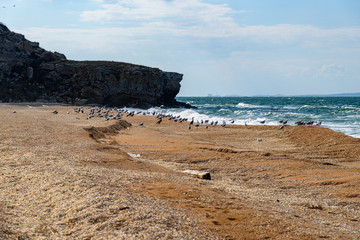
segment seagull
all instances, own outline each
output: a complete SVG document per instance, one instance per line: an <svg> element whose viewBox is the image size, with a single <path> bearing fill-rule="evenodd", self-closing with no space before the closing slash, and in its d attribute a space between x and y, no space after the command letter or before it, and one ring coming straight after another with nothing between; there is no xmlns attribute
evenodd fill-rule
<svg viewBox="0 0 360 240"><path fill-rule="evenodd" d="M320 126L322 123L323 122L319 121L318 122L316 125L316 126Z"/></svg>
<svg viewBox="0 0 360 240"><path fill-rule="evenodd" d="M141 126L145 125L144 124L144 122L142 122L138 125Z"/></svg>
<svg viewBox="0 0 360 240"><path fill-rule="evenodd" d="M285 126L283 124L280 128L281 129L279 130L284 129Z"/></svg>
<svg viewBox="0 0 360 240"><path fill-rule="evenodd" d="M16 110L14 110L13 113L16 113Z"/></svg>
<svg viewBox="0 0 360 240"><path fill-rule="evenodd" d="M158 120L156 124L160 124L162 122L162 118L159 119L161 120Z"/></svg>
<svg viewBox="0 0 360 240"><path fill-rule="evenodd" d="M257 140L259 142L263 141L262 140L262 139L258 137Z"/></svg>
<svg viewBox="0 0 360 240"><path fill-rule="evenodd" d="M247 127L247 123L245 122L244 126Z"/></svg>
<svg viewBox="0 0 360 240"><path fill-rule="evenodd" d="M261 124L264 124L266 120L262 120L264 121L260 121Z"/></svg>
<svg viewBox="0 0 360 240"><path fill-rule="evenodd" d="M58 112L59 111L55 110L51 113L58 114Z"/></svg>

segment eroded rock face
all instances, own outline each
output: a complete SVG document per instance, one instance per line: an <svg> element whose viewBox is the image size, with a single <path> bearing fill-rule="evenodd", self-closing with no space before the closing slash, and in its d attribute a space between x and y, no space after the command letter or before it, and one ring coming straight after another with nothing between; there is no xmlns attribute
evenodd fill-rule
<svg viewBox="0 0 360 240"><path fill-rule="evenodd" d="M12 32L4 25L0 23L0 100L4 102L39 101L78 104L97 104L115 106L149 107L162 105L169 106L186 106L176 101L175 97L179 92L183 75L178 73L161 71L160 69L120 62L98 61L75 61L67 60L63 54L47 51L39 47L39 43L28 41L23 35Z"/></svg>

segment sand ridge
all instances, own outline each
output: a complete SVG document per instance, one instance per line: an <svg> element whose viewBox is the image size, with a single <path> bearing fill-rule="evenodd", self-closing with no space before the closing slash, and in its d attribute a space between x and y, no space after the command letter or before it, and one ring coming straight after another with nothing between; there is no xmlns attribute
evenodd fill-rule
<svg viewBox="0 0 360 240"><path fill-rule="evenodd" d="M178 123L164 119L161 124L156 124L157 118L150 116L122 117L132 125L116 130L115 134L105 134L94 140L86 129L108 128L120 120L108 121L98 118L86 120L89 110L85 108L85 113L75 113L72 106L45 106L0 104L1 131L0 136L1 169L0 218L0 237L11 239L75 239L200 239L357 239L360 233L360 140L325 128L302 126L287 126L281 131L278 126L251 126L203 127L188 129L188 122ZM212 181L197 179L182 172L187 169L210 171ZM259 136L263 141L256 141ZM51 113L56 109L58 114Z"/></svg>

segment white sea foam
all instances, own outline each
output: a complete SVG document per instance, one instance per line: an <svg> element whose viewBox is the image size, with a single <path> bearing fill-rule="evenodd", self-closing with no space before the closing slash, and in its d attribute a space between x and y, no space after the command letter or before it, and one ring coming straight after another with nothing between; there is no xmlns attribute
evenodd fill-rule
<svg viewBox="0 0 360 240"><path fill-rule="evenodd" d="M304 105L302 106L297 110L300 110L304 108L316 108L313 106L308 105Z"/></svg>
<svg viewBox="0 0 360 240"><path fill-rule="evenodd" d="M241 108L265 108L270 106L261 105L260 107L260 105L256 105L248 104L240 102L240 103L237 104L236 107Z"/></svg>
<svg viewBox="0 0 360 240"><path fill-rule="evenodd" d="M292 109L293 110L298 109L298 107L292 106L284 106L283 109Z"/></svg>
<svg viewBox="0 0 360 240"><path fill-rule="evenodd" d="M142 113L146 112L176 116L180 116L180 118L187 118L189 122L193 117L195 122L208 120L209 123L217 121L219 125L224 121L230 125L244 125L245 121L249 125L264 125L259 122L265 120L265 125L280 125L279 120L288 120L288 125L294 125L296 121L300 120L307 121L313 120L314 122L323 121L322 127L327 127L354 137L360 138L359 128L360 124L358 114L360 108L355 105L336 106L330 104L318 105L308 104L296 105L291 103L285 106L269 105L261 105L249 104L239 101L238 105L226 103L220 104L213 104L205 103L201 105L197 104L198 109L170 108L162 108L156 107L145 110L126 108L129 111L133 111ZM265 108L271 108L270 111ZM311 113L305 110L311 110Z"/></svg>

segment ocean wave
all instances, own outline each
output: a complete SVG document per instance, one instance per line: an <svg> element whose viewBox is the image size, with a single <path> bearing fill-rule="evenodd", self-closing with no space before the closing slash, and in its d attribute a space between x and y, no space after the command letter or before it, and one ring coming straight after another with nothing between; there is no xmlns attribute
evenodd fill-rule
<svg viewBox="0 0 360 240"><path fill-rule="evenodd" d="M360 126L359 115L360 105L355 101L350 102L346 100L345 102L339 102L337 98L335 99L330 98L320 104L310 98L305 98L293 99L287 102L282 99L276 98L263 98L229 99L219 98L211 104L210 100L205 98L200 98L196 99L184 99L192 102L198 109L170 108L163 108L155 107L147 110L133 109L136 112L140 111L161 114L169 114L186 118L190 121L193 117L195 121L207 120L221 123L225 120L227 124L244 125L245 121L249 125L263 125L259 122L266 120L265 125L280 125L279 120L287 120L289 125L295 125L295 122L300 120L307 121L323 121L322 126L341 132L354 137L360 137Z"/></svg>
<svg viewBox="0 0 360 240"><path fill-rule="evenodd" d="M305 105L301 106L298 110L298 111L304 108L309 108L313 109L317 107L309 105L308 105Z"/></svg>
<svg viewBox="0 0 360 240"><path fill-rule="evenodd" d="M222 112L233 113L231 112L234 112L229 109L225 109L223 108L217 111Z"/></svg>
<svg viewBox="0 0 360 240"><path fill-rule="evenodd" d="M256 105L248 104L240 102L240 103L237 104L236 107L241 108L265 108L270 106L260 105Z"/></svg>

